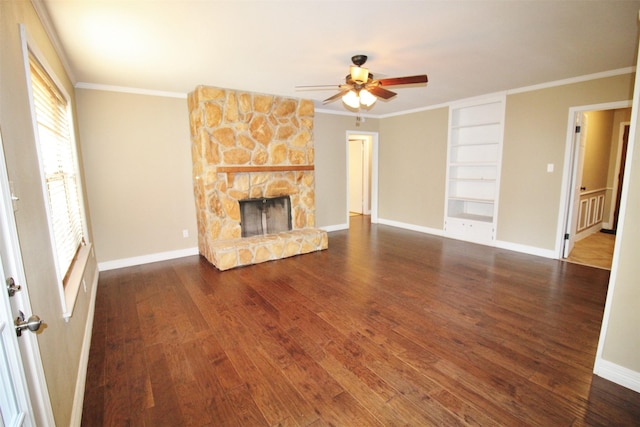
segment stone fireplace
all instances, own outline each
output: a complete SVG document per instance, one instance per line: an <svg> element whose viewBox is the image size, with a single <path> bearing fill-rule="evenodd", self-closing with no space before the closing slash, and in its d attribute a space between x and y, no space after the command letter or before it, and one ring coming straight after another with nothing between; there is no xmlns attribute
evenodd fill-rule
<svg viewBox="0 0 640 427"><path fill-rule="evenodd" d="M313 129L314 107L312 101L202 86L198 86L188 97L192 147L194 191L196 204L199 252L220 270L284 258L328 248L326 231L315 228L315 198ZM285 198L288 222L285 230L280 217L277 228L273 226L275 214L283 211ZM240 206L250 205L253 200L269 206L268 219L264 209L254 206L244 213ZM243 221L254 220L251 233L243 233Z"/></svg>

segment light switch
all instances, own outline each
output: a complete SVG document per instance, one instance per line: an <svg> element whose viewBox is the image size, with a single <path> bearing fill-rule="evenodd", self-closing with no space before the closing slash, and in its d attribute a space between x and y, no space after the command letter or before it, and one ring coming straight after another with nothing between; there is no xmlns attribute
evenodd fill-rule
<svg viewBox="0 0 640 427"><path fill-rule="evenodd" d="M554 171L554 164L552 163L548 163L547 166L547 172L551 173L552 172Z"/></svg>

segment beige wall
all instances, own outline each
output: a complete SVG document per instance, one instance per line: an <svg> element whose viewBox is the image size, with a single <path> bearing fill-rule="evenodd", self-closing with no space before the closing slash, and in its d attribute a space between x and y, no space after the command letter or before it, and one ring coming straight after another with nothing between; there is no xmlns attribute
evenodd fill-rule
<svg viewBox="0 0 640 427"><path fill-rule="evenodd" d="M316 210L316 227L322 227L341 226L345 225L348 211L347 198L347 130L353 133L364 132L378 132L379 119L368 119L358 127L353 116L331 114L316 112L314 123L315 151Z"/></svg>
<svg viewBox="0 0 640 427"><path fill-rule="evenodd" d="M64 321L56 282L56 275L48 229L29 103L19 28L20 22L24 25L69 94L73 97L74 89L32 6L29 1L0 1L0 110L0 124L10 180L14 182L15 190L20 199L16 219L25 272L33 311L45 321L47 327L38 336L38 340L56 424L62 426L68 425L71 417L76 381L79 373L85 328L91 326L88 322L94 280L97 273L95 260L91 257L84 276L88 291L80 290L73 315L68 323ZM38 420L37 425L45 425L42 420Z"/></svg>
<svg viewBox="0 0 640 427"><path fill-rule="evenodd" d="M606 188L608 175L609 161L609 157L611 150L613 127L614 110L602 110L600 111L593 111L585 113L587 120L587 132L584 161L584 170L581 185L588 191L601 190Z"/></svg>
<svg viewBox="0 0 640 427"><path fill-rule="evenodd" d="M613 374L618 381L623 378L635 383L635 390L640 391L638 380L640 373L640 339L638 339L638 325L640 325L640 311L637 306L640 299L640 265L637 260L640 247L640 227L636 224L640 214L640 126L638 111L640 104L640 76L636 75L630 130L620 215L613 262L596 362L596 373L604 373ZM603 367L603 361L612 363L616 367ZM623 368L621 373L619 367Z"/></svg>
<svg viewBox="0 0 640 427"><path fill-rule="evenodd" d="M600 338L602 351L600 356L605 360L635 372L637 376L640 371L640 340L638 336L638 328L640 324L640 310L638 310L638 301L640 301L640 265L638 261L638 254L640 250L640 227L636 224L640 214L640 124L635 113L635 122L630 123L635 131L634 141L630 141L630 148L627 155L630 160L625 171L626 199L624 191L622 209L624 214L620 217L611 279L605 312L604 328ZM638 100L634 100L634 108L638 108Z"/></svg>
<svg viewBox="0 0 640 427"><path fill-rule="evenodd" d="M556 243L562 190L562 178L569 108L631 99L633 82L631 73L617 76L510 95L507 96L504 140L497 234L498 240L544 249L553 250ZM545 172L548 163L556 165L553 173Z"/></svg>
<svg viewBox="0 0 640 427"><path fill-rule="evenodd" d="M448 108L440 108L416 113L383 119L380 124L379 197L379 215L381 219L391 220L413 225L438 229L443 229L444 215L448 128Z"/></svg>
<svg viewBox="0 0 640 427"><path fill-rule="evenodd" d="M78 118L82 143L88 201L92 219L97 258L100 263L186 249L197 248L197 231L192 181L192 168L187 105L186 99L82 89L77 89ZM183 238L182 230L188 230L189 238Z"/></svg>

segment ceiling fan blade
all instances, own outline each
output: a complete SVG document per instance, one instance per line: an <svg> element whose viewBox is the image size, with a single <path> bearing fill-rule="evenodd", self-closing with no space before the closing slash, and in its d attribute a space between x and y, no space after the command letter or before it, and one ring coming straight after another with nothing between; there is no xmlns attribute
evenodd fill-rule
<svg viewBox="0 0 640 427"><path fill-rule="evenodd" d="M367 87L367 90L372 94L380 98L385 99L389 99L396 95L396 93L383 88L379 86L370 86L372 87Z"/></svg>
<svg viewBox="0 0 640 427"><path fill-rule="evenodd" d="M378 81L381 86L390 86L410 84L424 83L428 83L428 78L426 74L424 75L419 75L403 77L380 79Z"/></svg>
<svg viewBox="0 0 640 427"><path fill-rule="evenodd" d="M347 89L344 89L330 97L324 100L323 103L324 104L331 102L339 98L340 98L349 92L350 88L345 88Z"/></svg>

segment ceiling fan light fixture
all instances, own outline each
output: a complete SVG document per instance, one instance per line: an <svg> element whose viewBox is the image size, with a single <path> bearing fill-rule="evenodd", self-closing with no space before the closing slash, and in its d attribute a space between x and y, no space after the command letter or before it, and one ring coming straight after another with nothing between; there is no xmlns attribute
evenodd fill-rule
<svg viewBox="0 0 640 427"><path fill-rule="evenodd" d="M370 107L372 105L376 102L377 98L367 90L366 89L362 89L359 94L360 98L360 103L366 107Z"/></svg>
<svg viewBox="0 0 640 427"><path fill-rule="evenodd" d="M363 84L367 82L369 77L369 70L366 68L355 66L351 66L350 71L351 80L359 84Z"/></svg>
<svg viewBox="0 0 640 427"><path fill-rule="evenodd" d="M348 106L355 109L359 108L360 104L360 100L358 96L354 90L350 90L349 92L342 97L343 102Z"/></svg>
<svg viewBox="0 0 640 427"><path fill-rule="evenodd" d="M368 108L374 105L378 98L388 100L398 94L382 86L391 86L425 84L429 81L426 74L402 77L398 77L379 79L374 79L373 75L369 73L369 69L362 67L367 60L367 55L355 55L351 58L353 63L350 67L349 72L344 78L344 82L338 86L339 91L322 102L325 104L341 98L346 107L357 110L361 107ZM302 86L303 89L310 86Z"/></svg>

